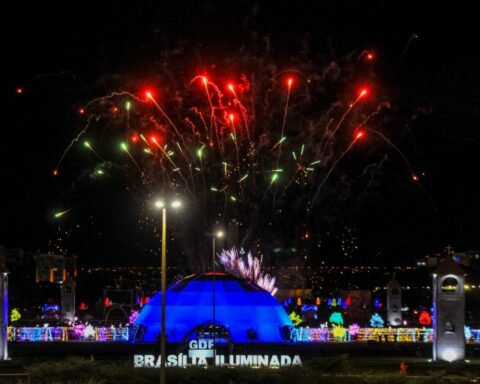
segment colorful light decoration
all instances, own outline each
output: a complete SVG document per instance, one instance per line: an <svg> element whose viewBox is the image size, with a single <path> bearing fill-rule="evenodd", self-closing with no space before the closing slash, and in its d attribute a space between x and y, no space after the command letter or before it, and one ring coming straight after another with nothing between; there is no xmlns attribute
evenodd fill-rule
<svg viewBox="0 0 480 384"><path fill-rule="evenodd" d="M354 323L355 324L351 324L348 329L348 332L350 336L354 336L353 337L358 335L360 331L360 326L358 324Z"/></svg>
<svg viewBox="0 0 480 384"><path fill-rule="evenodd" d="M347 334L346 330L343 326L339 325L334 325L332 329L332 334L337 341L345 341L346 336Z"/></svg>
<svg viewBox="0 0 480 384"><path fill-rule="evenodd" d="M335 325L342 325L343 327L344 322L342 314L339 312L334 312L330 315L329 320L329 322Z"/></svg>
<svg viewBox="0 0 480 384"><path fill-rule="evenodd" d="M431 343L433 338L433 332L431 328L362 328L357 324L351 324L347 329L341 326L313 328L304 327L292 328L290 332L291 341L296 342L369 342L396 342L419 343ZM46 326L42 327L8 327L8 341L15 342L48 342L71 341L118 342L129 342L131 333L131 327L113 327L95 327L91 325L77 324L75 326L65 327ZM480 330L465 326L465 342L472 344L480 344Z"/></svg>
<svg viewBox="0 0 480 384"><path fill-rule="evenodd" d="M10 316L10 322L15 322L19 320L22 316L18 309L17 308L13 308L11 311Z"/></svg>
<svg viewBox="0 0 480 384"><path fill-rule="evenodd" d="M295 326L296 326L300 325L303 321L301 317L295 312L291 312L289 315L289 316L291 320L294 325Z"/></svg>
<svg viewBox="0 0 480 384"><path fill-rule="evenodd" d="M384 321L381 316L377 313L374 313L371 318L370 321L370 326L373 328L382 328L384 325Z"/></svg>
<svg viewBox="0 0 480 384"><path fill-rule="evenodd" d="M132 311L130 315L129 316L129 324L132 325L138 316L139 315L139 311Z"/></svg>
<svg viewBox="0 0 480 384"><path fill-rule="evenodd" d="M425 310L424 310L420 313L419 318L419 323L422 325L427 326L432 324L432 319L430 314Z"/></svg>

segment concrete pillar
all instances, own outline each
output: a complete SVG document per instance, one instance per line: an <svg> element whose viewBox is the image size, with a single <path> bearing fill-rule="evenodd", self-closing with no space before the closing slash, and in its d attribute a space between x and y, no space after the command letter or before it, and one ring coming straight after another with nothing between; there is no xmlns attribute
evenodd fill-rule
<svg viewBox="0 0 480 384"><path fill-rule="evenodd" d="M458 264L453 261L450 255L436 268L433 278L433 361L446 361L451 362L464 360L465 356L465 338L464 334L465 318L465 306L464 273Z"/></svg>
<svg viewBox="0 0 480 384"><path fill-rule="evenodd" d="M394 277L387 285L387 320L391 326L402 326L401 300L401 287L398 281Z"/></svg>
<svg viewBox="0 0 480 384"><path fill-rule="evenodd" d="M4 247L0 246L0 360L6 360L9 358L8 353L8 343L7 339L8 331L7 333L9 311L8 310L8 275L5 264L5 251Z"/></svg>
<svg viewBox="0 0 480 384"><path fill-rule="evenodd" d="M74 281L67 277L67 280L62 283L60 287L61 291L61 317L62 321L69 322L75 322L75 291L76 285Z"/></svg>

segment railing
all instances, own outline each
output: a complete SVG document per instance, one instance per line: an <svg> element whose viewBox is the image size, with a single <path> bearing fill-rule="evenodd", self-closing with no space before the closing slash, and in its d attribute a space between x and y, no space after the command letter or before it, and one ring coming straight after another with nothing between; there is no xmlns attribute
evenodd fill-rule
<svg viewBox="0 0 480 384"><path fill-rule="evenodd" d="M309 328L305 327L292 328L290 332L290 339L294 342L312 343L323 342L387 342L391 343L400 342L423 343L432 342L433 336L433 328L361 328L357 326L343 327L336 327ZM80 324L68 327L8 327L8 340L16 342L49 342L58 341L111 342L128 342L134 334L132 327L96 326ZM480 329L472 329L465 327L465 339L467 343L480 343Z"/></svg>
<svg viewBox="0 0 480 384"><path fill-rule="evenodd" d="M433 332L432 328L365 328L355 327L345 328L340 326L331 328L326 327L322 328L304 328L306 327L292 328L290 336L291 340L295 342L388 342L410 342L414 343L419 342L432 342L433 338ZM480 329L471 329L465 326L465 339L467 343L480 343Z"/></svg>
<svg viewBox="0 0 480 384"><path fill-rule="evenodd" d="M130 331L130 327L118 327L110 326L110 327L86 325L81 324L68 327L52 327L48 326L40 327L8 327L8 340L19 342L41 342L64 341L82 341L105 342L124 342L129 340Z"/></svg>

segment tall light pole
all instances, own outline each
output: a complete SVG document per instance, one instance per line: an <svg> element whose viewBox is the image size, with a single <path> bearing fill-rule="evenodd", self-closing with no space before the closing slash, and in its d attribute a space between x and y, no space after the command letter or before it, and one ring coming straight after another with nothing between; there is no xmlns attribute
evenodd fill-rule
<svg viewBox="0 0 480 384"><path fill-rule="evenodd" d="M166 328L165 324L166 314L166 228L167 222L166 211L167 211L165 203L161 200L157 200L154 206L158 209L162 209L162 226L161 249L161 325L160 348L161 363L160 382L162 384L166 383L165 361L166 361ZM176 200L171 203L171 208L177 209L181 207L181 201Z"/></svg>
<svg viewBox="0 0 480 384"><path fill-rule="evenodd" d="M214 357L213 355L214 366L216 366L216 348L215 344L216 324L216 288L215 284L216 280L215 281L216 275L215 266L216 244L216 238L223 238L224 232L219 230L214 233L212 237L212 268L213 276L212 299L212 316L213 330L212 330L214 345Z"/></svg>

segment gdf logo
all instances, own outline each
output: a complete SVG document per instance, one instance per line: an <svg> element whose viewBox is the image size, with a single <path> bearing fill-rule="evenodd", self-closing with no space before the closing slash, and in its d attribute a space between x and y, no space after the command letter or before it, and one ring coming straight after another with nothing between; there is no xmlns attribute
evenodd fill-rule
<svg viewBox="0 0 480 384"><path fill-rule="evenodd" d="M194 357L198 358L202 357L203 358L214 358L214 349L213 351L214 341L205 339L200 339L198 340L191 340L189 343L189 350L188 355L190 358Z"/></svg>

